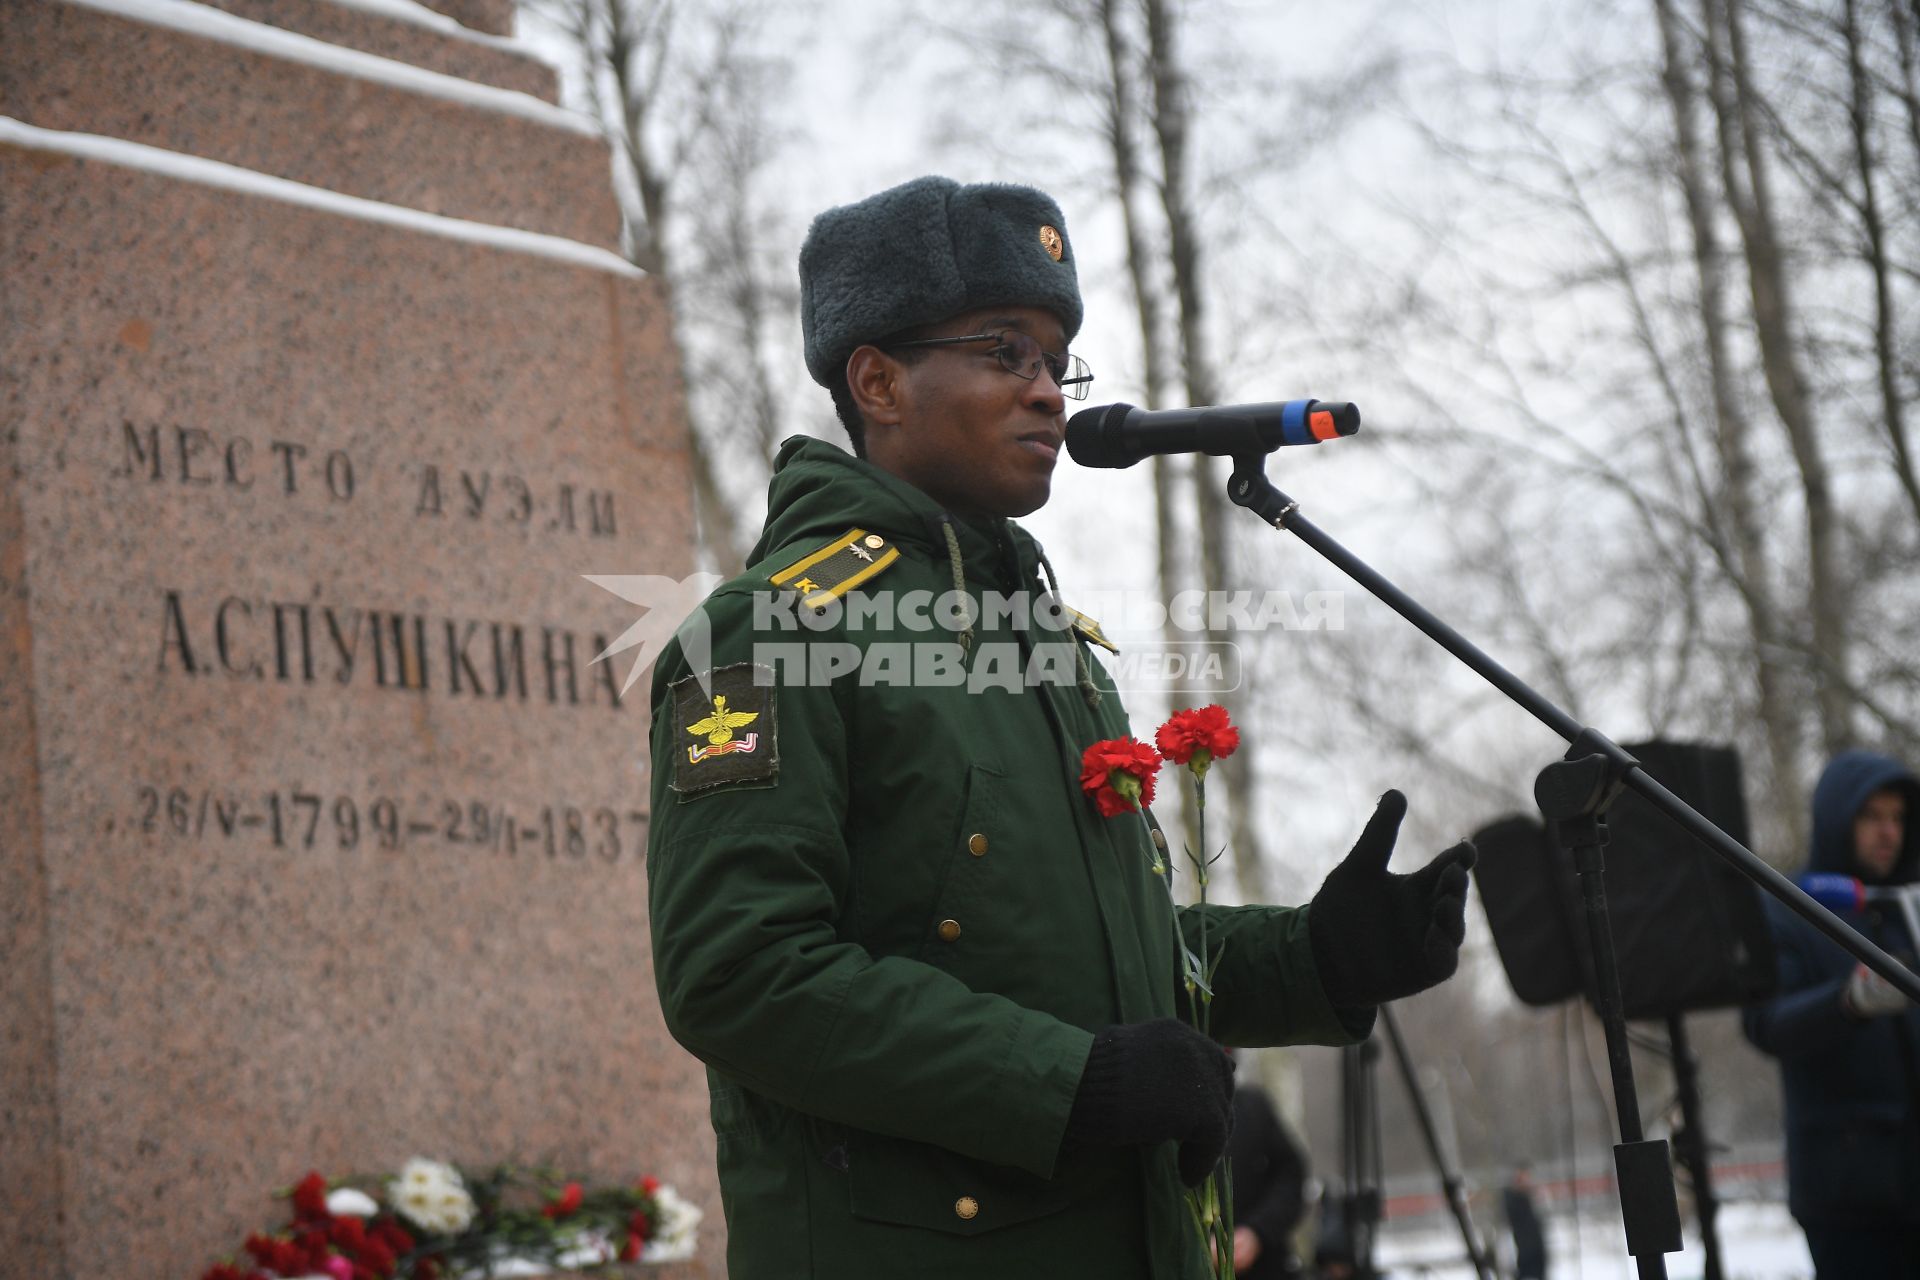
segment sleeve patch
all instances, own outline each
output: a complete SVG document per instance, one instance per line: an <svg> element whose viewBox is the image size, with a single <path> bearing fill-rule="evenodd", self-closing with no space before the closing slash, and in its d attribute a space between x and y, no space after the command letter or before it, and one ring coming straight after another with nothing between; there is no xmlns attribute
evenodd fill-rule
<svg viewBox="0 0 1920 1280"><path fill-rule="evenodd" d="M752 663L740 663L681 678L670 686L675 745L671 788L684 798L724 786L772 786L778 776L777 718L772 669Z"/></svg>

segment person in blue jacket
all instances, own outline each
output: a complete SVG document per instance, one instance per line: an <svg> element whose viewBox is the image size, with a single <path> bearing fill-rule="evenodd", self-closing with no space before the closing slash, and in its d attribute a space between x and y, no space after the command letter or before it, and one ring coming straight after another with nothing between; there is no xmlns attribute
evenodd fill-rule
<svg viewBox="0 0 1920 1280"><path fill-rule="evenodd" d="M1920 1275L1920 1008L1796 915L1770 899L1766 906L1778 953L1779 993L1743 1011L1747 1038L1780 1061L1786 1110L1789 1207L1804 1231L1819 1280L1912 1280ZM1814 790L1809 870L1855 876L1870 886L1913 885L1920 877L1920 779L1891 757L1851 750L1831 760ZM1917 948L1896 911L1871 903L1842 919L1913 968Z"/></svg>

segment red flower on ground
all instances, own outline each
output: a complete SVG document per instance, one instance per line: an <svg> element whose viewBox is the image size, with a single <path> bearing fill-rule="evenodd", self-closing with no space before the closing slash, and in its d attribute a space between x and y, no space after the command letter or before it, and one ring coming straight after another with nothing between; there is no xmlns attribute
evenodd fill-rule
<svg viewBox="0 0 1920 1280"><path fill-rule="evenodd" d="M324 1265L331 1252L327 1234L323 1231L310 1229L302 1232L298 1240L289 1244L289 1258L294 1264L282 1273L294 1276L316 1274L324 1270Z"/></svg>
<svg viewBox="0 0 1920 1280"><path fill-rule="evenodd" d="M1082 789L1094 799L1102 816L1110 818L1153 802L1155 777L1161 764L1161 757L1153 748L1129 736L1094 743L1083 752L1081 780Z"/></svg>
<svg viewBox="0 0 1920 1280"><path fill-rule="evenodd" d="M1186 764L1202 775L1211 763L1231 755L1240 745L1239 731L1231 722L1225 709L1217 704L1175 712L1156 732L1156 744L1166 759L1177 764Z"/></svg>
<svg viewBox="0 0 1920 1280"><path fill-rule="evenodd" d="M583 1198L583 1188L579 1182L568 1182L558 1196L546 1204L542 1210L542 1214L552 1219L562 1218L572 1214L580 1208Z"/></svg>
<svg viewBox="0 0 1920 1280"><path fill-rule="evenodd" d="M324 1220L330 1217L326 1204L327 1190L326 1180L316 1171L310 1171L293 1189L292 1200L296 1219Z"/></svg>
<svg viewBox="0 0 1920 1280"><path fill-rule="evenodd" d="M658 1178L651 1175L641 1177L638 1187L641 1192L648 1196L652 1196L658 1192L662 1184Z"/></svg>
<svg viewBox="0 0 1920 1280"><path fill-rule="evenodd" d="M344 1253L357 1254L364 1248L367 1242L367 1234L364 1224L357 1218L346 1217L335 1219L329 1228L329 1237L332 1243Z"/></svg>
<svg viewBox="0 0 1920 1280"><path fill-rule="evenodd" d="M248 1236L243 1248L254 1257L260 1267L283 1276L301 1275L310 1271L307 1251L293 1240L279 1237L270 1237L256 1233Z"/></svg>
<svg viewBox="0 0 1920 1280"><path fill-rule="evenodd" d="M631 1235L635 1240L644 1241L651 1236L651 1219L644 1209L636 1209L630 1217L628 1226Z"/></svg>
<svg viewBox="0 0 1920 1280"><path fill-rule="evenodd" d="M396 1255L411 1252L416 1245L412 1236L392 1218L376 1219L370 1230L370 1234L389 1248Z"/></svg>
<svg viewBox="0 0 1920 1280"><path fill-rule="evenodd" d="M391 1275L397 1262L397 1258L393 1250L381 1240L369 1238L364 1243L359 1252L358 1261L377 1277L386 1277Z"/></svg>

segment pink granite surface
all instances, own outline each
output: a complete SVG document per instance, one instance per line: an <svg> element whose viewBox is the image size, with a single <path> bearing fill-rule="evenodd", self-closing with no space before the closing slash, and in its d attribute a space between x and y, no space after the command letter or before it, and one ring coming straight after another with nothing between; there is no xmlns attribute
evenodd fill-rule
<svg viewBox="0 0 1920 1280"><path fill-rule="evenodd" d="M41 127L106 135L209 158L347 194L485 223L550 233L606 247L618 244L618 213L611 190L608 148L601 138L517 115L403 89L54 0L0 3L0 113Z"/></svg>
<svg viewBox="0 0 1920 1280"><path fill-rule="evenodd" d="M5 1108L0 1213L8 1273L53 1278L188 1277L285 1213L267 1194L307 1172L383 1171L418 1153L474 1164L545 1157L605 1180L656 1173L708 1210L701 1263L666 1275L720 1275L724 1241L701 1073L665 1034L652 990L642 858L647 790L645 685L616 709L587 660L635 614L579 574L689 571L691 526L681 397L659 289L634 277L374 224L96 162L0 145L0 329L10 353L0 371L0 701L0 808L14 851L5 860ZM502 681L488 636L522 637L524 694L507 644ZM13 732L28 695L37 714L26 739Z"/></svg>
<svg viewBox="0 0 1920 1280"><path fill-rule="evenodd" d="M58 1150L55 1041L50 984L45 862L42 855L36 714L20 486L10 479L17 474L20 431L12 417L0 408L0 1101L0 1271L8 1275L51 1276L58 1273L63 1192ZM5 323L6 307L0 302L0 348L10 349L22 337ZM0 148L0 172L10 163Z"/></svg>
<svg viewBox="0 0 1920 1280"><path fill-rule="evenodd" d="M554 68L530 53L504 50L431 27L331 0L199 0L204 3L246 19L472 81L534 95L550 102L557 102L558 78Z"/></svg>

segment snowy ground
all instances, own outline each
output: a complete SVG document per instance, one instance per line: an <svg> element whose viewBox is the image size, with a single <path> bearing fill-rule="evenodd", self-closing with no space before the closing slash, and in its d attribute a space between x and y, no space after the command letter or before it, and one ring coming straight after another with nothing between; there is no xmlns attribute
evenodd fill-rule
<svg viewBox="0 0 1920 1280"><path fill-rule="evenodd" d="M1813 1272L1803 1238L1782 1203L1738 1202L1722 1205L1717 1222L1725 1280L1809 1280ZM1550 1217L1547 1223L1550 1255L1549 1280L1637 1280L1638 1268L1627 1254L1617 1216ZM1475 1280L1451 1220L1425 1220L1414 1226L1385 1225L1376 1258L1384 1271L1400 1280ZM1666 1256L1668 1280L1699 1280L1705 1267L1697 1233L1688 1229L1685 1252Z"/></svg>

